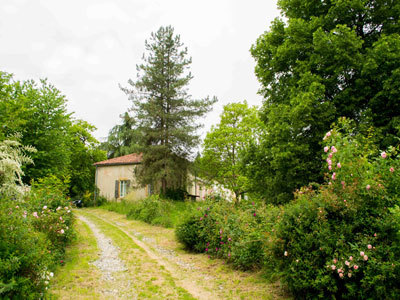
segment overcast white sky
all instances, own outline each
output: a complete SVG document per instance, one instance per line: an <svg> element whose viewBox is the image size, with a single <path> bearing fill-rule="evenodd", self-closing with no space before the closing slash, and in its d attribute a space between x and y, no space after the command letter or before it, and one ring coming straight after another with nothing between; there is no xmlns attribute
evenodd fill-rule
<svg viewBox="0 0 400 300"><path fill-rule="evenodd" d="M276 0L196 0L53 0L0 0L0 70L15 74L17 80L47 78L68 98L68 110L75 113L75 117L83 119L99 128L94 134L99 140L105 137L113 126L120 122L119 115L126 111L130 104L126 95L119 89L118 84L126 86L129 78L134 80L136 74L135 65L142 63L141 58L144 51L144 41L161 26L172 25L184 44L193 60L191 70L194 77L189 87L189 91L193 98L202 98L208 95L217 97L219 101L214 107L214 111L203 120L205 127L203 134L213 124L217 123L223 106L228 103L246 100L252 105L261 105L262 99L257 94L259 85L254 73L255 63L249 52L250 47L263 32L268 29L272 20L279 15L276 5Z"/></svg>

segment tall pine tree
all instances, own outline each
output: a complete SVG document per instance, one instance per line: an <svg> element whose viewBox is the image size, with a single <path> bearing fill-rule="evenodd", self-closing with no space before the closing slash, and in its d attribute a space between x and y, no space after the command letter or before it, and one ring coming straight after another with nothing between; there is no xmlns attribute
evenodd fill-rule
<svg viewBox="0 0 400 300"><path fill-rule="evenodd" d="M143 162L138 174L139 184L156 184L161 183L161 190L164 194L168 188L175 189L183 187L186 181L187 171L192 150L199 143L199 135L195 133L202 125L196 123L196 119L208 112L217 100L208 98L193 101L187 91L187 86L192 78L189 68L192 59L187 56L187 48L181 43L179 35L174 35L174 29L170 26L160 27L157 32L151 34L150 40L145 42L146 51L143 57L143 63L137 66L138 73L136 81L129 80L130 88L121 88L124 92L128 94L133 104L131 109L137 122L137 129L142 132L141 150L143 154Z"/></svg>

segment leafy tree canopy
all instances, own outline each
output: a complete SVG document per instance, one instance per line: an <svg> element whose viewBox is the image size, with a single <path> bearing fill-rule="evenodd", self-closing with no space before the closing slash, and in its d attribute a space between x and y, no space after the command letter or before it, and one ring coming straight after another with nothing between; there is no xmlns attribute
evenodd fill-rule
<svg viewBox="0 0 400 300"><path fill-rule="evenodd" d="M400 3L395 0L351 0L347 1L279 0L278 4L286 21L278 18L272 23L270 30L261 35L252 47L251 52L257 63L255 71L262 86L260 92L265 98L262 115L268 134L259 147L254 147L249 150L247 163L252 167L247 171L256 190L266 198L279 203L285 202L292 198L293 190L311 181L321 181L322 175L320 171L321 162L320 143L325 133L329 130L330 124L342 116L354 119L360 127L374 126L380 134L379 145L383 148L394 143L400 119L399 85L400 73Z"/></svg>
<svg viewBox="0 0 400 300"><path fill-rule="evenodd" d="M239 201L239 196L245 192L247 179L241 172L241 152L248 146L251 141L253 143L259 140L263 125L258 116L257 107L251 107L249 108L246 101L242 103L232 103L224 106L223 112L221 115L220 123L212 127L207 134L203 144L203 152L199 162L202 177L207 178L211 183L215 181L234 192L236 201Z"/></svg>

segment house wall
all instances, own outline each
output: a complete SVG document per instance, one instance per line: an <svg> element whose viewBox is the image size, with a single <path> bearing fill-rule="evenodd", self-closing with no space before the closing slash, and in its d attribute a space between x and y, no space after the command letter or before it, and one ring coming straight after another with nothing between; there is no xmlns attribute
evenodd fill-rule
<svg viewBox="0 0 400 300"><path fill-rule="evenodd" d="M130 180L131 182L129 193L129 199L133 200L145 198L147 194L146 188L135 188L136 183L134 173L134 169L135 165L113 165L109 166L96 166L96 184L100 191L100 195L103 196L109 200L115 199L115 180Z"/></svg>

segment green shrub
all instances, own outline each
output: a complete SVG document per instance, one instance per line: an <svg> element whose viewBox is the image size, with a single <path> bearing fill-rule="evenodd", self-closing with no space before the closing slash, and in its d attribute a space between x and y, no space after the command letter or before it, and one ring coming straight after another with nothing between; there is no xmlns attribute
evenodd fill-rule
<svg viewBox="0 0 400 300"><path fill-rule="evenodd" d="M400 277L400 221L390 210L400 202L398 197L400 162L396 149L392 148L387 152L381 152L374 148L371 139L352 132L350 122L342 120L340 126L326 134L325 157L327 161L326 182L316 192L310 188L304 188L297 192L294 202L286 206L269 239L265 239L266 261L269 271L280 275L282 280L297 298L314 299L318 298L325 299L398 299L400 295L400 288L398 284Z"/></svg>
<svg viewBox="0 0 400 300"><path fill-rule="evenodd" d="M0 299L39 299L47 289L49 270L53 265L54 259L50 249L51 245L44 234L35 230L31 223L31 218L27 216L27 212L19 205L12 201L5 199L1 199L0 204Z"/></svg>

